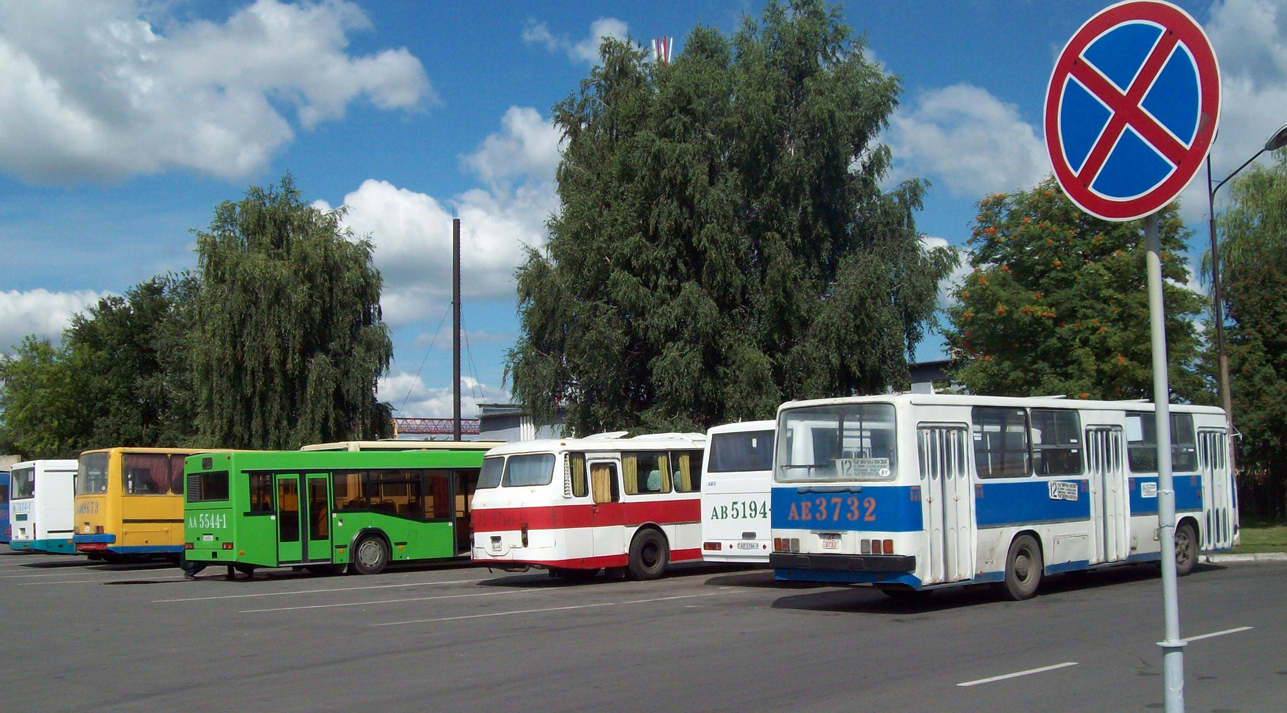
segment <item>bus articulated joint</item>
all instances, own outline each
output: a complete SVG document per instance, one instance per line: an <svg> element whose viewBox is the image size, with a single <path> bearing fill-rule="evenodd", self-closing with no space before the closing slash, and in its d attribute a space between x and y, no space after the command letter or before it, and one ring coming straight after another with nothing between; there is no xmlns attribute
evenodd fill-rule
<svg viewBox="0 0 1287 713"><path fill-rule="evenodd" d="M916 567L916 557L911 555L863 555L774 553L770 555L770 565L776 569L788 569L826 571L871 572L914 572Z"/></svg>

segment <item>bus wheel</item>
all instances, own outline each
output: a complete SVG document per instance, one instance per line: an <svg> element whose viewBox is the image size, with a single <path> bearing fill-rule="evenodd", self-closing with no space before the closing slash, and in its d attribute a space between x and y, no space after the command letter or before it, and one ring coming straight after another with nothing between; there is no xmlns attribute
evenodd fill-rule
<svg viewBox="0 0 1287 713"><path fill-rule="evenodd" d="M664 536L655 530L648 529L642 531L635 536L630 547L628 568L632 577L639 580L652 580L661 577L665 572L668 565L669 555L668 545Z"/></svg>
<svg viewBox="0 0 1287 713"><path fill-rule="evenodd" d="M1040 549L1035 539L1029 535L1020 535L1011 544L1007 558L1004 585L1007 595L1015 601L1029 599L1035 595L1042 578L1043 570L1043 561Z"/></svg>
<svg viewBox="0 0 1287 713"><path fill-rule="evenodd" d="M358 573L365 575L371 575L380 573L388 563L389 555L388 548L380 537L373 535L367 535L359 541L354 550L354 555L351 564Z"/></svg>
<svg viewBox="0 0 1287 713"><path fill-rule="evenodd" d="M1177 576L1185 576L1191 573L1198 558L1198 548L1196 534L1191 523L1183 522L1177 528L1175 532L1175 563Z"/></svg>

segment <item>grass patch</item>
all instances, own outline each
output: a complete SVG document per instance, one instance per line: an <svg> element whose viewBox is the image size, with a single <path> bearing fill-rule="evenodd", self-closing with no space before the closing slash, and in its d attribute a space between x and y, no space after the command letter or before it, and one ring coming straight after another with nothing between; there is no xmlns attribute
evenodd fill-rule
<svg viewBox="0 0 1287 713"><path fill-rule="evenodd" d="M1245 524L1240 530L1241 538L1241 543L1233 552L1244 554L1275 552L1287 552L1287 526L1281 525L1270 525L1259 523Z"/></svg>

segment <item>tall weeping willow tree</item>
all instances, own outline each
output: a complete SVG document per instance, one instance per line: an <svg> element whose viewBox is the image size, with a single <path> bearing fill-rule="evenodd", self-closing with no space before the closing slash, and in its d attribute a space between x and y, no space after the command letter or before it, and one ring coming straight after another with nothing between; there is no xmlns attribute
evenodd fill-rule
<svg viewBox="0 0 1287 713"><path fill-rule="evenodd" d="M671 64L652 63L634 44L605 41L598 66L552 114L566 141L557 175L560 210L549 222L550 240L544 252L531 251L517 273L521 334L507 360L515 397L540 419L562 406L577 433L640 427L652 430L695 429L731 420L770 417L781 400L880 392L909 385L908 359L935 314L937 283L956 263L950 250L928 250L913 221L926 186L917 179L882 189L892 156L878 138L897 102L900 83L864 57L862 40L841 23L839 10L819 0L770 1L758 23L748 18L732 37L710 28L696 28Z"/></svg>
<svg viewBox="0 0 1287 713"><path fill-rule="evenodd" d="M193 333L193 379L198 402L197 426L201 442L236 448L294 449L305 443L381 436L391 432L391 409L376 399L376 380L388 370L393 348L379 305L382 280L372 261L372 243L339 226L343 209L325 212L306 204L288 173L278 185L250 188L241 201L220 203L207 232L197 232L200 290Z"/></svg>

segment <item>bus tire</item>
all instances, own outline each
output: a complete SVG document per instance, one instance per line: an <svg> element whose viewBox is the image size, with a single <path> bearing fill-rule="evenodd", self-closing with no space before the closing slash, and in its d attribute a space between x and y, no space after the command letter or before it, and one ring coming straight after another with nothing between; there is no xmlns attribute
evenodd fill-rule
<svg viewBox="0 0 1287 713"><path fill-rule="evenodd" d="M1004 583L1005 591L1009 598L1016 601L1029 599L1035 595L1042 579L1043 571L1043 560L1040 548L1037 542L1032 536L1025 534L1015 538L1011 545L1007 556Z"/></svg>
<svg viewBox="0 0 1287 713"><path fill-rule="evenodd" d="M1177 576L1186 576L1192 572L1199 557L1197 535L1191 522L1186 521L1179 524L1175 531L1175 564Z"/></svg>
<svg viewBox="0 0 1287 713"><path fill-rule="evenodd" d="M360 574L367 575L374 575L383 571L389 560L389 550L383 539L377 535L366 535L360 539L353 549L353 555L351 563L352 568Z"/></svg>
<svg viewBox="0 0 1287 713"><path fill-rule="evenodd" d="M669 560L669 548L665 537L658 531L651 529L641 530L633 539L630 548L628 569L633 578L639 580L656 580L665 574Z"/></svg>

